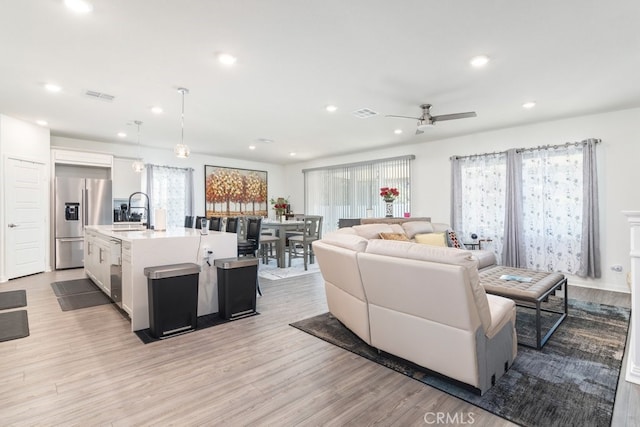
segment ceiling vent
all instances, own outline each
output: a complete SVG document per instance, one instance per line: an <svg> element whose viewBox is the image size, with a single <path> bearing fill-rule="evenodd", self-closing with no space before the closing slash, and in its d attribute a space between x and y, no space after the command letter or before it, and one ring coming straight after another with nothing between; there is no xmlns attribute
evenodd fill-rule
<svg viewBox="0 0 640 427"><path fill-rule="evenodd" d="M113 101L115 97L112 95L95 91L89 90L87 90L84 95L90 98L97 99L108 102L112 102Z"/></svg>
<svg viewBox="0 0 640 427"><path fill-rule="evenodd" d="M363 109L359 109L352 112L353 115L359 118L367 118L372 117L378 115L378 113L368 108L361 108Z"/></svg>

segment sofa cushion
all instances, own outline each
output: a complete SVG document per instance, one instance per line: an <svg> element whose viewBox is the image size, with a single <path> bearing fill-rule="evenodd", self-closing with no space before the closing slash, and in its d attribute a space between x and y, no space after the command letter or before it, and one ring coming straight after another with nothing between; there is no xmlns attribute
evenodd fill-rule
<svg viewBox="0 0 640 427"><path fill-rule="evenodd" d="M391 256L393 257L427 261L462 266L465 270L469 279L474 299L478 308L478 313L485 332L491 327L491 315L486 294L484 288L479 284L478 262L473 256L471 251L445 247L440 247L409 242L382 240L371 240L367 246L365 252L374 254Z"/></svg>
<svg viewBox="0 0 640 427"><path fill-rule="evenodd" d="M359 225L351 227L355 230L357 235L367 239L380 239L379 233L394 233L394 229L388 224L367 224L365 225Z"/></svg>
<svg viewBox="0 0 640 427"><path fill-rule="evenodd" d="M332 232L324 235L321 241L328 244L352 250L358 252L364 252L368 244L369 240L360 236L353 234L349 234L336 232Z"/></svg>
<svg viewBox="0 0 640 427"><path fill-rule="evenodd" d="M402 224L405 233L409 239L413 239L416 234L432 233L434 230L431 222L423 221L412 221L410 222L406 222Z"/></svg>
<svg viewBox="0 0 640 427"><path fill-rule="evenodd" d="M445 237L444 233L428 233L424 234L416 234L414 237L416 243L424 244L428 245L437 246L442 246L446 247L447 246Z"/></svg>
<svg viewBox="0 0 640 427"><path fill-rule="evenodd" d="M405 233L387 233L381 232L383 233L379 233L381 239L386 240L388 240L409 241Z"/></svg>

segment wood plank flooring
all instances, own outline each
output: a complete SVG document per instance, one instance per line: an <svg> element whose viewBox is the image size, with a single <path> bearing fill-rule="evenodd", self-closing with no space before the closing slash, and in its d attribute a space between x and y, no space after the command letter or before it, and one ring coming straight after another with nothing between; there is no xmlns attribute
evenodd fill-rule
<svg viewBox="0 0 640 427"><path fill-rule="evenodd" d="M66 312L61 311L49 283L83 277L82 268L35 275L0 284L0 290L27 289L30 337L0 343L0 426L38 425L121 426L137 425L314 426L354 426L371 425L394 426L424 426L426 413L446 412L476 426L508 426L509 422L471 405L290 327L289 323L327 311L321 275L317 274L276 281L261 280L263 296L258 299L259 315L147 345L142 344L130 330L129 323L112 304ZM639 425L640 388L624 381L622 372L616 403L613 426ZM571 287L570 297L629 307L629 295Z"/></svg>

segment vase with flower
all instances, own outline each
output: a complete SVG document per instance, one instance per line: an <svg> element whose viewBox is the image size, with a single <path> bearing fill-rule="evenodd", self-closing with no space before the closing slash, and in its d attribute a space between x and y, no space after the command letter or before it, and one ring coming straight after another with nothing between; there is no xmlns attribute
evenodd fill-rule
<svg viewBox="0 0 640 427"><path fill-rule="evenodd" d="M279 198L274 198L270 199L270 203L274 206L272 206L276 214L276 218L278 222L282 222L283 217L289 204L288 199L281 197L277 197Z"/></svg>
<svg viewBox="0 0 640 427"><path fill-rule="evenodd" d="M385 203L385 217L393 217L393 203L398 196L399 196L399 192L397 188L381 187L380 190L380 195L383 199Z"/></svg>

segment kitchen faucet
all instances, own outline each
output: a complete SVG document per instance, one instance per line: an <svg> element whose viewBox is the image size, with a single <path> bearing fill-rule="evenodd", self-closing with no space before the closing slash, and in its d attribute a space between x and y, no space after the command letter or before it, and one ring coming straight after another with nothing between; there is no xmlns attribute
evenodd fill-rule
<svg viewBox="0 0 640 427"><path fill-rule="evenodd" d="M141 208L147 212L146 213L146 220L147 218L146 228L149 229L151 228L150 223L150 216L149 218L150 210L150 201L149 197L146 193L142 192L134 192L129 196L128 205L128 209L130 214L131 212L132 207L131 205L131 201L132 197L138 194L142 195L146 197L146 206ZM134 207L136 208L140 208L141 207Z"/></svg>

